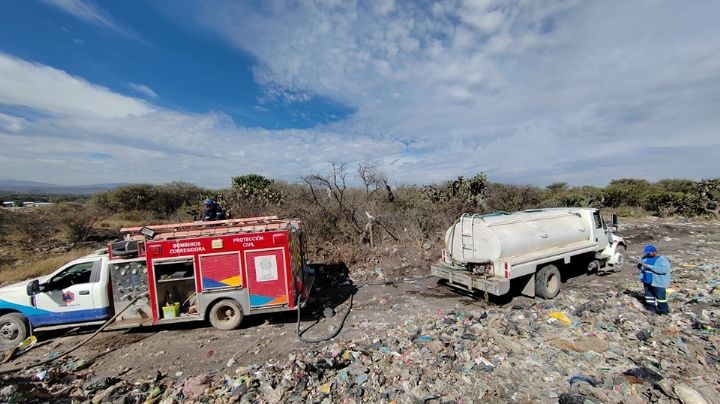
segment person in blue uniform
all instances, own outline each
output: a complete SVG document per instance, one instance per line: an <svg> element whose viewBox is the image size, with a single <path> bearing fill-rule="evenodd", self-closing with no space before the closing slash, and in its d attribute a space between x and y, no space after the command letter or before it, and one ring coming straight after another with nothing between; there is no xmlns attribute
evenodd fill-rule
<svg viewBox="0 0 720 404"><path fill-rule="evenodd" d="M207 199L203 202L204 208L202 215L202 221L207 221L222 220L225 216L223 211L221 207L215 202L211 199Z"/></svg>
<svg viewBox="0 0 720 404"><path fill-rule="evenodd" d="M669 260L664 256L658 254L657 248L653 245L646 245L643 250L643 256L637 266L641 271L640 278L643 283L646 307L650 311L663 315L669 313L669 308L666 291L671 281L671 265Z"/></svg>

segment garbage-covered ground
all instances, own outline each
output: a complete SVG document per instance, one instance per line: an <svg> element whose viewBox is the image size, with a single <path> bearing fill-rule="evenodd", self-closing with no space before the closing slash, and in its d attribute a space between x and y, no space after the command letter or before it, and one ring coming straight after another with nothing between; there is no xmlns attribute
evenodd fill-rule
<svg viewBox="0 0 720 404"><path fill-rule="evenodd" d="M329 334L343 317L358 283L374 282L359 288L354 296L352 310L338 338L316 345L297 340L294 313L247 317L242 329L225 333L203 325L103 333L82 348L52 364L3 377L0 400L15 402L26 401L156 402L169 403L189 400L220 403L239 402L547 402L576 403L619 402L649 402L720 403L720 224L648 219L622 225L619 232L630 240L626 271L602 276L577 273L566 281L559 296L550 301L519 296L487 302L482 297L459 294L431 278L385 286L379 269L364 277L338 266L322 266L314 301L303 313L302 328L307 339ZM652 240L673 264L674 282L669 292L671 315L660 317L643 310L641 285L633 265L644 243ZM62 332L40 334L38 345L12 363L18 366L54 356L87 337L87 330L69 334ZM413 269L409 276L426 276L430 267ZM334 307L335 316L329 317L327 307Z"/></svg>

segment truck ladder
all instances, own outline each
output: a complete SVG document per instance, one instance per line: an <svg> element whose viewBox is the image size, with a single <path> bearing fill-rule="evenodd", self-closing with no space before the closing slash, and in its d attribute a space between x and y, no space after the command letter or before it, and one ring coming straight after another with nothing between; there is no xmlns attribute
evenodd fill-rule
<svg viewBox="0 0 720 404"><path fill-rule="evenodd" d="M290 220L280 219L276 216L265 216L259 217L201 222L202 221L184 223L144 226L149 229L155 232L152 239L157 240L209 235L218 235L234 233L244 233L264 231L280 230L285 229L292 225L299 226L299 222L295 220ZM122 228L120 232L126 240L144 240L145 236L141 233L142 227L132 227L128 228Z"/></svg>
<svg viewBox="0 0 720 404"><path fill-rule="evenodd" d="M463 260L467 260L466 254L466 250L470 250L472 253L471 259L475 256L475 244L473 239L474 231L475 215L462 214L461 219L461 252ZM470 220L470 225L468 231L467 221L468 217Z"/></svg>

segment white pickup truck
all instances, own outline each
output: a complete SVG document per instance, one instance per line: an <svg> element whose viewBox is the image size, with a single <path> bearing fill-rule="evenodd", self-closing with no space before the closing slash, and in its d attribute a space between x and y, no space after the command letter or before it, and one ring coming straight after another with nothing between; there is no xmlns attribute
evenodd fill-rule
<svg viewBox="0 0 720 404"><path fill-rule="evenodd" d="M626 242L622 237L615 235L605 221L600 211L592 208L553 208L549 209L534 209L521 212L480 215L463 214L447 231L445 238L446 248L440 261L431 267L432 274L446 280L450 286L470 291L484 291L497 296L508 293L512 282L522 284L522 294L532 297L539 296L548 299L554 298L560 291L562 268L581 265L589 271L622 271L625 261ZM613 215L613 225L617 224L617 216Z"/></svg>
<svg viewBox="0 0 720 404"><path fill-rule="evenodd" d="M30 325L35 329L50 325L69 324L105 320L113 316L111 293L108 293L110 284L107 255L93 254L71 262L62 267L50 275L0 288L0 344L7 346L16 345L30 334ZM33 292L33 288L37 288L38 293Z"/></svg>

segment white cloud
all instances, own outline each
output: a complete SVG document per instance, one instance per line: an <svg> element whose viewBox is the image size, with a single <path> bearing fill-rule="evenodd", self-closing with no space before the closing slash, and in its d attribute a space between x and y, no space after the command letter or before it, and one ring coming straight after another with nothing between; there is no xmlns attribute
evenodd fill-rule
<svg viewBox="0 0 720 404"><path fill-rule="evenodd" d="M0 113L0 130L8 132L18 132L23 129L26 120L22 118L9 115L8 114Z"/></svg>
<svg viewBox="0 0 720 404"><path fill-rule="evenodd" d="M115 93L106 88L92 84L80 78L72 76L65 72L51 67L22 60L0 52L0 104L22 106L49 113L77 116L97 116L109 118L143 114L150 112L152 108L142 100L128 97Z"/></svg>
<svg viewBox="0 0 720 404"><path fill-rule="evenodd" d="M46 181L69 184L124 181L131 182L161 182L184 180L211 186L227 186L231 176L247 173L258 173L278 178L293 180L304 174L325 170L329 160L350 161L365 159L389 151L400 151L403 144L390 140L363 138L349 139L346 135L330 131L284 130L277 131L238 128L223 114L182 114L172 111L156 110L145 115L111 119L101 117L70 119L55 117L37 120L14 132L4 129L0 119L0 141L4 146L0 151L0 165L6 168L4 174L14 178L42 179ZM104 153L112 156L111 160L82 158L95 153Z"/></svg>
<svg viewBox="0 0 720 404"><path fill-rule="evenodd" d="M85 0L44 0L46 3L61 9L66 12L80 19L93 24L106 27L118 31L122 31L108 14L97 7L90 1Z"/></svg>
<svg viewBox="0 0 720 404"><path fill-rule="evenodd" d="M482 33L486 34L490 34L498 30L504 24L504 14L499 11L490 11L484 10L479 12L469 12L461 14L462 19L467 22Z"/></svg>
<svg viewBox="0 0 720 404"><path fill-rule="evenodd" d="M232 175L254 172L286 179L294 179L305 173L324 170L329 160L351 161L355 159L366 159L384 152L401 150L402 144L390 139L375 139L336 132L331 129L303 130L270 130L238 128L229 117L222 113L189 114L160 108L142 101L118 94L51 67L28 62L0 53L0 105L17 112L0 113L0 160L4 175L13 178L33 179L68 184L107 182L163 182L181 179L213 186L226 186ZM100 159L93 157L99 154L111 157Z"/></svg>
<svg viewBox="0 0 720 404"><path fill-rule="evenodd" d="M42 0L47 4L57 8L79 19L91 24L111 30L147 45L150 44L135 32L120 25L115 21L109 13L94 4L93 0ZM81 40L72 40L79 44L83 44Z"/></svg>
<svg viewBox="0 0 720 404"><path fill-rule="evenodd" d="M660 155L685 161L684 175L695 177L718 175L720 163L700 163L691 155L704 145L709 151L719 147L715 129L720 123L720 68L720 45L714 40L720 33L710 16L720 11L720 4L709 2L691 7L668 1L651 1L600 3L576 1L440 1L423 6L411 1L397 2L389 13L380 13L357 1L330 5L320 2L298 2L289 0L258 8L242 3L218 1L205 3L197 10L202 25L223 35L230 43L260 60L254 76L270 95L299 101L319 94L357 109L355 115L331 126L335 131L376 136L409 144L399 153L383 153L379 158L396 178L407 181L437 180L483 170L493 173L494 179L539 183L563 180L601 184L616 176L647 175L651 178L677 175L665 162L630 158L648 145L672 145L679 153ZM621 167L600 164L614 161L623 162ZM707 173L708 164L716 170Z"/></svg>
<svg viewBox="0 0 720 404"><path fill-rule="evenodd" d="M556 181L603 184L612 178L639 176L647 178L716 176L720 169L717 129L720 125L720 45L715 40L719 33L713 18L720 6L710 2L693 8L673 2L485 1L471 3L447 0L424 8L410 1L380 3L315 1L299 4L290 0L258 3L234 2L195 3L191 13L204 28L220 33L227 41L258 60L253 77L267 91L266 104L276 99L306 101L319 94L353 108L356 112L344 120L310 129L267 130L238 127L222 112L192 114L164 109L143 100L124 96L59 70L0 54L0 103L22 111L4 110L0 118L0 162L15 177L64 183L189 180L208 185L226 185L230 176L250 172L288 179L327 168L327 161L357 161L372 158L380 162L394 181L429 182L484 171L495 181L544 184ZM482 30L467 17L468 7L478 16L501 13ZM78 157L100 152L114 156L109 161ZM23 114L25 108L42 115Z"/></svg>
<svg viewBox="0 0 720 404"><path fill-rule="evenodd" d="M129 82L128 86L139 93L140 93L148 97L155 98L159 97L158 96L156 92L146 85Z"/></svg>

